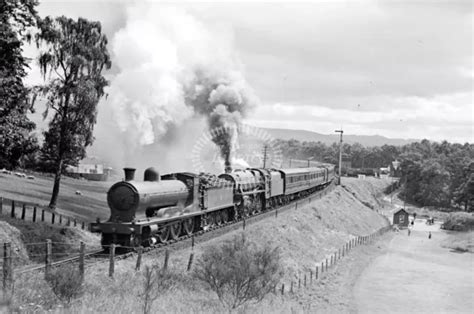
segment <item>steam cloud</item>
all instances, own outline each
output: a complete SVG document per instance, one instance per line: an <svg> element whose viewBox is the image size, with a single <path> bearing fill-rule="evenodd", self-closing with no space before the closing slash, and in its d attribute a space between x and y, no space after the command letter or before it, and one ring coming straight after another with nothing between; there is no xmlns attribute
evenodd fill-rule
<svg viewBox="0 0 474 314"><path fill-rule="evenodd" d="M125 26L113 36L112 48L115 64L120 68L118 73L111 81L104 112L110 112L120 131L125 150L136 152L141 147L159 142L169 136L170 130L179 127L186 127L186 122L199 116L205 117L210 130L217 128L228 130L213 137L213 141L219 148L226 165L230 166L232 146L241 119L258 101L244 79L232 45L232 34L221 27L214 29L205 25L183 10L171 7L139 3L127 8ZM126 157L124 162L130 162L130 156Z"/></svg>

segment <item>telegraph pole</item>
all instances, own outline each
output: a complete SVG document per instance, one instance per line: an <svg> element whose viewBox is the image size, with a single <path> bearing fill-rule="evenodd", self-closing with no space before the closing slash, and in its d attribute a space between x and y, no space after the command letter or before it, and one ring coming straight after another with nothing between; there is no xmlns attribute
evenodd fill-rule
<svg viewBox="0 0 474 314"><path fill-rule="evenodd" d="M264 146L263 155L263 168L266 168L266 164L267 156L268 145L265 144Z"/></svg>
<svg viewBox="0 0 474 314"><path fill-rule="evenodd" d="M340 137L339 152L339 171L338 169L339 177L339 186L341 183L341 179L342 161L342 151L343 135L343 131L342 129L340 130L335 130L336 133L340 133Z"/></svg>

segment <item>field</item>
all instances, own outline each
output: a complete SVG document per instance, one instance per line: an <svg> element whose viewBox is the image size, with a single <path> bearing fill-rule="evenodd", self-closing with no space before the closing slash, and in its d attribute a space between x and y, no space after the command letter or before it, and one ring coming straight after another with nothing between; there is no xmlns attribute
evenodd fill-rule
<svg viewBox="0 0 474 314"><path fill-rule="evenodd" d="M101 220L109 217L109 212L106 199L106 192L113 182L98 182L75 179L63 176L61 182L60 190L57 207L57 212L83 220L90 221L94 221L98 216ZM53 178L39 174L35 174L35 179L33 180L11 175L0 173L0 197L33 203L46 207L49 203L53 186ZM81 195L76 194L76 191L80 191Z"/></svg>

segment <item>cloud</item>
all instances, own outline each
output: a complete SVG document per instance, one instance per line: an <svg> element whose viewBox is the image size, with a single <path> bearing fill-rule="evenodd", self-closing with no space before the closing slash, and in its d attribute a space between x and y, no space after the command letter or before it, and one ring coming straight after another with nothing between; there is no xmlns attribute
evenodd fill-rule
<svg viewBox="0 0 474 314"><path fill-rule="evenodd" d="M262 126L307 129L322 133L331 133L342 124L350 133L377 134L393 137L441 139L473 142L473 49L473 10L471 1L377 1L335 2L321 1L295 4L284 1L278 4L256 3L180 3L175 5L206 25L213 25L222 35L219 55L228 55L230 49L250 85L264 104L249 112L247 121ZM105 1L97 4L79 2L66 6L55 3L40 4L40 12L54 13L80 15L88 18L101 20L111 39L125 23L123 5ZM181 51L180 57L199 59L203 44L194 42ZM155 50L158 57L166 52L166 43L158 43ZM114 67L129 66L130 60L124 56ZM155 3L149 14L161 10L163 4ZM142 45L152 45L144 38L137 46L138 51ZM191 39L194 35L191 28L186 35ZM151 127L144 122L143 129ZM168 29L170 35L177 30Z"/></svg>

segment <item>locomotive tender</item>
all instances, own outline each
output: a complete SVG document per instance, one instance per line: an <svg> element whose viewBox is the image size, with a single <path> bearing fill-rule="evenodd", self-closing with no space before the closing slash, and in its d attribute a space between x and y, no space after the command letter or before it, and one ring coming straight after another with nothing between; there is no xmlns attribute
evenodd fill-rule
<svg viewBox="0 0 474 314"><path fill-rule="evenodd" d="M102 233L102 245L105 249L112 244L128 247L145 246L176 239L183 235L190 235L198 231L280 206L299 198L304 197L329 184L334 179L334 165L322 164L321 166L308 168L278 169L254 168L231 171L218 176L206 174L196 174L184 172L168 174L161 177L154 168L145 169L143 181L136 181L134 177L135 169L125 167L125 180L114 184L108 191L107 199L111 214L108 221L91 223L91 231Z"/></svg>

